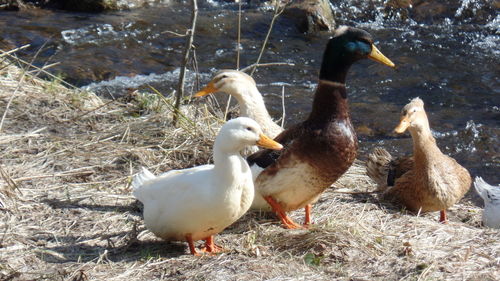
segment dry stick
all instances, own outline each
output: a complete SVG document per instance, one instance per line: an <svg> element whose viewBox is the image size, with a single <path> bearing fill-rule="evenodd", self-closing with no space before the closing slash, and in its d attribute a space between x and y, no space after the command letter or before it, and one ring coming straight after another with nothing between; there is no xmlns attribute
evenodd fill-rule
<svg viewBox="0 0 500 281"><path fill-rule="evenodd" d="M240 64L240 54L241 34L241 23L242 5L242 1L240 0L238 3L238 15L237 36L237 43L236 50L237 54L236 63L236 70L239 70ZM226 120L230 105L232 96L228 95L226 106L224 113L224 120Z"/></svg>
<svg viewBox="0 0 500 281"><path fill-rule="evenodd" d="M269 63L255 63L250 65L246 67L241 69L240 71L245 72L249 71L250 69L258 67L273 66L295 66L295 64L294 63L282 62L271 62Z"/></svg>
<svg viewBox="0 0 500 281"><path fill-rule="evenodd" d="M285 86L282 86L282 114L281 127L284 128L284 123L286 114L285 109Z"/></svg>
<svg viewBox="0 0 500 281"><path fill-rule="evenodd" d="M267 33L264 41L262 46L257 60L255 64L255 65L250 73L250 76L252 76L260 62L262 56L269 39L275 21L281 14L285 9L285 7L284 6L281 10L280 7L280 1L276 1L275 12L271 21L270 26Z"/></svg>
<svg viewBox="0 0 500 281"><path fill-rule="evenodd" d="M31 46L30 44L26 44L26 45L20 47L7 51L0 50L1 54L0 53L0 58L4 56L6 56L16 52L23 49L27 48Z"/></svg>
<svg viewBox="0 0 500 281"><path fill-rule="evenodd" d="M187 64L189 59L190 51L192 47L193 40L196 26L197 15L198 11L197 0L191 0L192 6L191 24L191 28L187 30L186 35L188 38L186 41L186 45L184 50L184 54L183 63L180 71L178 87L174 108L175 108L174 112L173 121L174 126L177 126L178 114L180 108L180 104L181 100L184 95L184 91L185 75Z"/></svg>

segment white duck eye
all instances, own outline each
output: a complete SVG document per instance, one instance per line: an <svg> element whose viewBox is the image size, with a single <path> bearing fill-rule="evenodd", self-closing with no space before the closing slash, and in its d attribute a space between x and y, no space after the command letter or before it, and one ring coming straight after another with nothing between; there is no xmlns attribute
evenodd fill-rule
<svg viewBox="0 0 500 281"><path fill-rule="evenodd" d="M250 127L246 127L246 128L248 131L252 131L254 130Z"/></svg>

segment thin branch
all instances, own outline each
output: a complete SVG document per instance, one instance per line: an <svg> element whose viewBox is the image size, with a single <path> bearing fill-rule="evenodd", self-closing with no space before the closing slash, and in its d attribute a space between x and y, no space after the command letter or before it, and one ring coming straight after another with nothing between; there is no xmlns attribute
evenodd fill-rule
<svg viewBox="0 0 500 281"><path fill-rule="evenodd" d="M236 70L239 70L240 66L240 54L241 34L241 25L242 5L242 0L238 1L238 14L237 35L237 42L236 51L237 55L236 60ZM227 116L231 102L232 96L228 94L228 100L227 98L226 106L223 117L225 121L227 118Z"/></svg>
<svg viewBox="0 0 500 281"><path fill-rule="evenodd" d="M165 34L166 33L179 37L184 37L188 35L186 32L186 34L182 34L172 31L165 31L161 32L161 34Z"/></svg>
<svg viewBox="0 0 500 281"><path fill-rule="evenodd" d="M285 86L282 86L282 114L281 127L284 128L284 123L286 114L285 109Z"/></svg>
<svg viewBox="0 0 500 281"><path fill-rule="evenodd" d="M264 51L267 44L276 19L281 15L285 9L286 5L280 8L280 1L276 1L275 11L272 19L267 33L265 39L263 43L257 60L255 64L255 65L250 73L250 76L252 76L256 69L257 65L259 65L261 59Z"/></svg>
<svg viewBox="0 0 500 281"><path fill-rule="evenodd" d="M12 49L8 51L6 51L0 50L1 54L0 53L0 58L11 54L23 49L27 48L31 46L30 44L25 44L27 45L24 45L20 47Z"/></svg>
<svg viewBox="0 0 500 281"><path fill-rule="evenodd" d="M258 67L277 66L295 66L295 64L294 63L282 62L272 62L270 63L261 63L263 64L256 63L252 64L241 69L240 71L245 72L249 71L250 69L254 69Z"/></svg>
<svg viewBox="0 0 500 281"><path fill-rule="evenodd" d="M191 24L191 28L185 33L188 37L184 51L182 66L180 71L178 87L174 108L175 108L173 119L174 126L177 126L178 114L180 107L180 102L184 95L184 91L185 75L188 62L195 32L198 11L197 0L191 0L192 5Z"/></svg>

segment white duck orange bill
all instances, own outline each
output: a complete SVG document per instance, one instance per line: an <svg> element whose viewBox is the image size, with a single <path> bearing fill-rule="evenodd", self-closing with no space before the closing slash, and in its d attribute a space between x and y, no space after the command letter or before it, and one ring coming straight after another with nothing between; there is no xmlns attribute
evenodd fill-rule
<svg viewBox="0 0 500 281"><path fill-rule="evenodd" d="M409 126L410 126L410 122L408 118L409 117L403 116L400 121L400 122L396 128L393 130L397 133L404 133Z"/></svg>
<svg viewBox="0 0 500 281"><path fill-rule="evenodd" d="M372 50L368 57L369 58L375 61L391 67L395 67L395 64L378 50L375 45L371 44Z"/></svg>
<svg viewBox="0 0 500 281"><path fill-rule="evenodd" d="M213 82L209 82L206 86L194 95L194 97L201 97L218 91L218 90Z"/></svg>
<svg viewBox="0 0 500 281"><path fill-rule="evenodd" d="M263 134L260 134L260 138L257 142L257 146L258 145L265 148L276 150L280 150L284 147L281 144L275 141Z"/></svg>

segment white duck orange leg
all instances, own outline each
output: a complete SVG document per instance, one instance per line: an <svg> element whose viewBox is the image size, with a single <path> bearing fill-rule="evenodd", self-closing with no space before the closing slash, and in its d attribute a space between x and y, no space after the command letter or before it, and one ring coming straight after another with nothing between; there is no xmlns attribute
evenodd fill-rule
<svg viewBox="0 0 500 281"><path fill-rule="evenodd" d="M210 236L202 240L205 240L205 245L202 249L202 252L213 253L213 254L218 253L223 251L223 249L222 247L215 244L213 236Z"/></svg>
<svg viewBox="0 0 500 281"><path fill-rule="evenodd" d="M286 212L282 209L281 205L277 202L270 196L263 197L269 204L278 216L286 229L303 229L304 227L296 223L290 218L286 215Z"/></svg>
<svg viewBox="0 0 500 281"><path fill-rule="evenodd" d="M196 251L193 240L191 234L187 234L185 238L188 243L190 251L191 254L195 256L200 256L200 254Z"/></svg>

